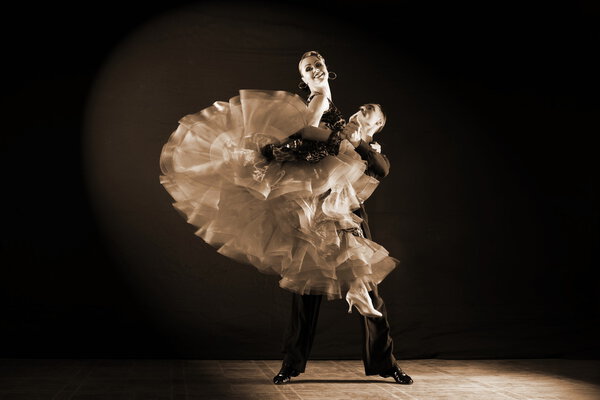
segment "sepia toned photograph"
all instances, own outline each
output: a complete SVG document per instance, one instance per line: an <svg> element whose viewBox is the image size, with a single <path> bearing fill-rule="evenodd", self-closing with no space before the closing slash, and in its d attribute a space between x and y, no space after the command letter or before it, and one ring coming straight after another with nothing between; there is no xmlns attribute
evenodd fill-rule
<svg viewBox="0 0 600 400"><path fill-rule="evenodd" d="M429 3L389 0L257 1L196 1L163 3L20 4L6 12L2 152L6 168L0 285L1 306L0 399L99 400L360 399L539 399L600 400L600 295L597 274L599 242L596 149L599 104L595 87L600 7L587 1L556 5L531 2L479 3Z"/></svg>

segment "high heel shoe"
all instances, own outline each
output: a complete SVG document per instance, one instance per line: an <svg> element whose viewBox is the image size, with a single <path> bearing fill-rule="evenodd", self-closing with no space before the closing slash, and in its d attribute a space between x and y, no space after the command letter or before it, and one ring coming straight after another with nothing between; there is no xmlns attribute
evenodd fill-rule
<svg viewBox="0 0 600 400"><path fill-rule="evenodd" d="M365 287L361 287L360 289L356 290L351 289L347 292L346 296L346 300L349 304L348 314L352 312L352 306L354 305L357 309L360 314L364 316L371 317L382 317L382 313L375 309L373 305L370 297Z"/></svg>

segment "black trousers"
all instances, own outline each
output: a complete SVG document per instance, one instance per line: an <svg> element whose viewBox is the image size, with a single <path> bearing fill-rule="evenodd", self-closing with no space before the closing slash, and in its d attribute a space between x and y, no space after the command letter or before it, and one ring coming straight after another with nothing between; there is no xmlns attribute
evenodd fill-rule
<svg viewBox="0 0 600 400"><path fill-rule="evenodd" d="M322 295L299 295L294 293L293 295L291 319L284 336L283 353L285 354L283 362L300 372L304 372L312 346L322 299ZM388 370L395 365L396 360L393 354L393 341L390 335L390 329L385 305L377 289L369 292L374 306L383 316L379 318L366 317L359 314L363 336L363 349L362 356L366 375L376 375Z"/></svg>

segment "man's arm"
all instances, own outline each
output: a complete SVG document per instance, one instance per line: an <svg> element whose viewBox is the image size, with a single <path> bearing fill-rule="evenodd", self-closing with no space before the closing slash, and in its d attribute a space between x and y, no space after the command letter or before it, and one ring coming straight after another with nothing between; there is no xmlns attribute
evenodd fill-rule
<svg viewBox="0 0 600 400"><path fill-rule="evenodd" d="M374 150L369 144L362 140L360 140L355 146L355 150L360 154L361 158L367 162L367 169L374 174L376 178L380 179L388 175L390 167L390 163L386 156Z"/></svg>

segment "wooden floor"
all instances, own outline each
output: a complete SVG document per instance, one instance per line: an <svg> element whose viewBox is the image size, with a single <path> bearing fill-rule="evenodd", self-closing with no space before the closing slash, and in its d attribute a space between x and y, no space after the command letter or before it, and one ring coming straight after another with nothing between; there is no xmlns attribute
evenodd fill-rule
<svg viewBox="0 0 600 400"><path fill-rule="evenodd" d="M600 400L600 361L547 359L543 360L403 360L399 364L416 382L409 386L395 384L392 379L365 375L361 361L310 361L305 372L285 385L274 385L271 378L278 372L281 362L273 360L227 361L205 360L48 360L0 359L0 399L106 400L137 399L193 400L198 399L294 399L299 400L320 399L420 399L427 400L450 399L454 400L533 399Z"/></svg>

